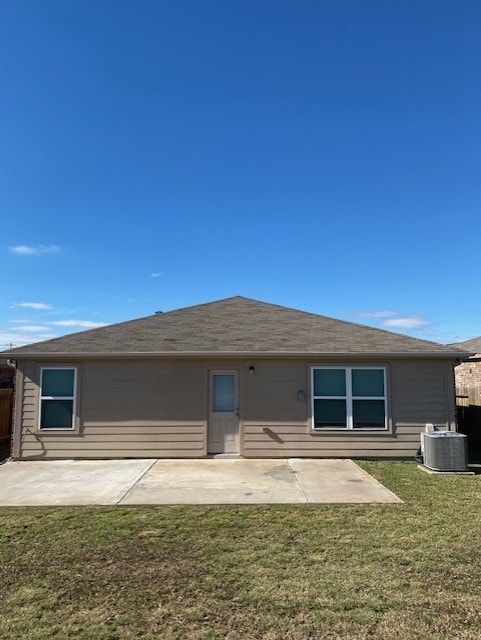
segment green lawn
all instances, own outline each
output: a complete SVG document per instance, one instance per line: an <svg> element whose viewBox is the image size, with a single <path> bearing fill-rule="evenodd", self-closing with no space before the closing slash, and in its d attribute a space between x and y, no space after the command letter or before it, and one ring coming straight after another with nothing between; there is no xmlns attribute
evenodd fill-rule
<svg viewBox="0 0 481 640"><path fill-rule="evenodd" d="M430 476L411 463L365 463L361 465L399 495L406 504L378 506L285 506L113 508L28 508L0 509L0 638L12 640L69 639L228 639L232 640L377 639L480 639L481 635L481 476Z"/></svg>

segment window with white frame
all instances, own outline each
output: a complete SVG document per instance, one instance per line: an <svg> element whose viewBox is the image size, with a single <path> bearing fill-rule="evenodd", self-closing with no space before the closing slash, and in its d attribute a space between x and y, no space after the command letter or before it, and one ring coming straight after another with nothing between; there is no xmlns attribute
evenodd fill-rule
<svg viewBox="0 0 481 640"><path fill-rule="evenodd" d="M76 367L41 367L40 394L39 428L43 430L74 430L75 424L76 386L77 372Z"/></svg>
<svg viewBox="0 0 481 640"><path fill-rule="evenodd" d="M330 429L353 430L387 430L386 373L385 367L333 367L312 367L312 403L313 429L317 430Z"/></svg>

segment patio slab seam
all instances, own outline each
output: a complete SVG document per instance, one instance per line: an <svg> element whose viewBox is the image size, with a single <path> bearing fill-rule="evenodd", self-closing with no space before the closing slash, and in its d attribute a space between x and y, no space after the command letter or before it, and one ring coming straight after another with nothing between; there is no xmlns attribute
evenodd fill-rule
<svg viewBox="0 0 481 640"><path fill-rule="evenodd" d="M293 468L292 464L291 463L291 459L287 459L287 464L300 489L305 497L305 501L306 503L310 503L311 502L309 498L308 492L307 492L303 482L302 479L301 473Z"/></svg>
<svg viewBox="0 0 481 640"><path fill-rule="evenodd" d="M157 459L153 459L147 467L141 472L139 474L133 481L131 485L124 493L115 503L115 504L120 506L122 502L134 488L150 470L157 461Z"/></svg>

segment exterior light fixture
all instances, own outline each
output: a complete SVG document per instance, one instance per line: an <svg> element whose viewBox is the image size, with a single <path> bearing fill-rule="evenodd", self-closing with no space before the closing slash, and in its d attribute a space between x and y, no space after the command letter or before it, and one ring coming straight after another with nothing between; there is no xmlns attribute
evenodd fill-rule
<svg viewBox="0 0 481 640"><path fill-rule="evenodd" d="M249 368L249 373L252 374L255 372L255 368L252 364Z"/></svg>

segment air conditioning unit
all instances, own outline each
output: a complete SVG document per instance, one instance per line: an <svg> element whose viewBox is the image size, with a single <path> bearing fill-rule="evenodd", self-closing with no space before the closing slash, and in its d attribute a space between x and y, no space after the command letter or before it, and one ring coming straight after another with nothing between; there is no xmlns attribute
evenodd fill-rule
<svg viewBox="0 0 481 640"><path fill-rule="evenodd" d="M421 432L421 448L424 466L435 471L467 471L467 435L452 431Z"/></svg>

